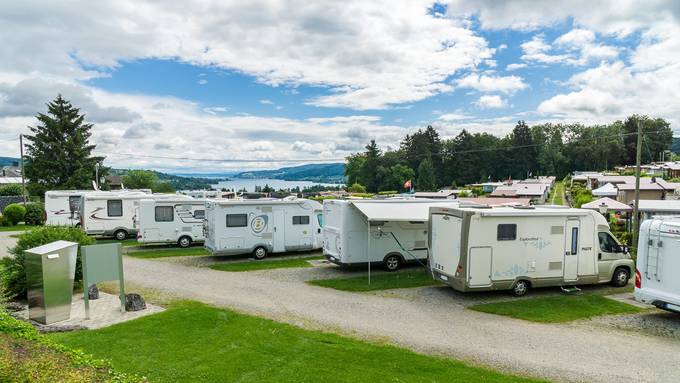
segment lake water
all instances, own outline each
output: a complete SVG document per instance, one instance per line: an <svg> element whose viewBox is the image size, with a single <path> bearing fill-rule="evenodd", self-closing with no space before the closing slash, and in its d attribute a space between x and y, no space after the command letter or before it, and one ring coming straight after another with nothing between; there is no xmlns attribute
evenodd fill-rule
<svg viewBox="0 0 680 383"><path fill-rule="evenodd" d="M255 191L255 187L268 185L276 190L283 189L293 189L298 186L301 190L306 187L310 187L315 185L332 186L338 186L338 184L322 183L307 181L291 181L275 179L231 179L227 181L222 181L215 185L213 185L213 188L219 190L223 188L230 190L242 190L244 187L247 191L251 192Z"/></svg>

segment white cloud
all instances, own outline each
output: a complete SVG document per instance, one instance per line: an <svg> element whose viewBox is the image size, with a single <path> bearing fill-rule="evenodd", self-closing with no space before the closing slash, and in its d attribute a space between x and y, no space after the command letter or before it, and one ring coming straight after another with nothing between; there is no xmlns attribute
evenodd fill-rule
<svg viewBox="0 0 680 383"><path fill-rule="evenodd" d="M220 106L218 107L209 107L203 108L203 111L209 114L214 115L221 113L227 112L230 109L227 107Z"/></svg>
<svg viewBox="0 0 680 383"><path fill-rule="evenodd" d="M527 61L531 61L550 64L555 63L565 62L569 61L569 55L555 55L547 53L553 48L548 44L546 43L542 34L539 34L532 37L532 39L521 44L521 47L524 53L521 57L522 60Z"/></svg>
<svg viewBox="0 0 680 383"><path fill-rule="evenodd" d="M270 105L274 104L271 100L265 99L261 99L263 100L259 100L259 103L265 105Z"/></svg>
<svg viewBox="0 0 680 383"><path fill-rule="evenodd" d="M463 120L470 119L473 117L472 116L464 114L456 113L447 113L445 114L441 114L438 118L438 120L445 121L458 121Z"/></svg>
<svg viewBox="0 0 680 383"><path fill-rule="evenodd" d="M457 87L473 89L482 92L499 92L507 94L511 94L527 88L527 84L523 82L522 78L517 76L491 76L475 74L473 73L456 81Z"/></svg>
<svg viewBox="0 0 680 383"><path fill-rule="evenodd" d="M527 64L521 63L513 63L506 66L506 71L512 71L527 67Z"/></svg>
<svg viewBox="0 0 680 383"><path fill-rule="evenodd" d="M204 79L200 79L200 80L196 82L200 85L204 85L208 83L208 80Z"/></svg>
<svg viewBox="0 0 680 383"><path fill-rule="evenodd" d="M498 108L502 108L506 106L506 102L501 96L497 95L482 95L474 104L478 107L484 109Z"/></svg>

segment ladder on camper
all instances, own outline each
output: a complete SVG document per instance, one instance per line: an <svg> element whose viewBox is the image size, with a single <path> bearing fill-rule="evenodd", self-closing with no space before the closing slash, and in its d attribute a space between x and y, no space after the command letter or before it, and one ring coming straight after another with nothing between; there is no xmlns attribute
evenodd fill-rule
<svg viewBox="0 0 680 383"><path fill-rule="evenodd" d="M650 234L647 245L648 246L647 253L646 266L645 275L647 279L651 279L653 275L655 280L660 282L659 271L660 248L663 246L663 242L661 240L661 228L658 229L656 238L652 238ZM652 224L650 227L650 232L651 230Z"/></svg>

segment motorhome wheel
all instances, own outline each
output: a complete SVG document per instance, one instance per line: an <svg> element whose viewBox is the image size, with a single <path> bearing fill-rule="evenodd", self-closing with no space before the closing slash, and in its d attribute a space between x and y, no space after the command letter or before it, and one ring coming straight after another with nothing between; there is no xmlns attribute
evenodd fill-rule
<svg viewBox="0 0 680 383"><path fill-rule="evenodd" d="M117 230L114 234L115 239L119 240L121 241L126 239L128 234L127 233L126 231L121 229L122 230Z"/></svg>
<svg viewBox="0 0 680 383"><path fill-rule="evenodd" d="M395 271L399 269L401 265L401 257L396 254L392 254L387 256L384 260L384 265L386 270L389 271Z"/></svg>
<svg viewBox="0 0 680 383"><path fill-rule="evenodd" d="M630 273L627 268L619 267L614 272L611 283L614 286L619 287L623 287L627 285L630 277Z"/></svg>
<svg viewBox="0 0 680 383"><path fill-rule="evenodd" d="M529 289L529 282L524 280L520 280L515 283L515 284L512 290L513 295L518 297L526 295Z"/></svg>
<svg viewBox="0 0 680 383"><path fill-rule="evenodd" d="M192 242L191 238L187 236L184 236L179 239L178 244L181 248L185 248L189 247L192 243Z"/></svg>
<svg viewBox="0 0 680 383"><path fill-rule="evenodd" d="M253 254L254 258L260 260L265 258L267 254L267 249L261 246L254 249Z"/></svg>

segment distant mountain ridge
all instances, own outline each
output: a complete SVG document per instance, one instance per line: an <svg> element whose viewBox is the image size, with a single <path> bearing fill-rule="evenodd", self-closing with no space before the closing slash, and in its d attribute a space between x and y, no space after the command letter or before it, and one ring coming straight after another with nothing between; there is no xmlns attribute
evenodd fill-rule
<svg viewBox="0 0 680 383"><path fill-rule="evenodd" d="M239 173L234 176L237 178L253 179L264 178L268 178L295 181L307 181L329 183L343 183L344 179L345 163L330 163L328 164L309 164L291 167L287 167L271 170L248 171Z"/></svg>
<svg viewBox="0 0 680 383"><path fill-rule="evenodd" d="M0 167L5 166L11 166L18 165L20 162L19 158L10 157L6 157L0 156Z"/></svg>

